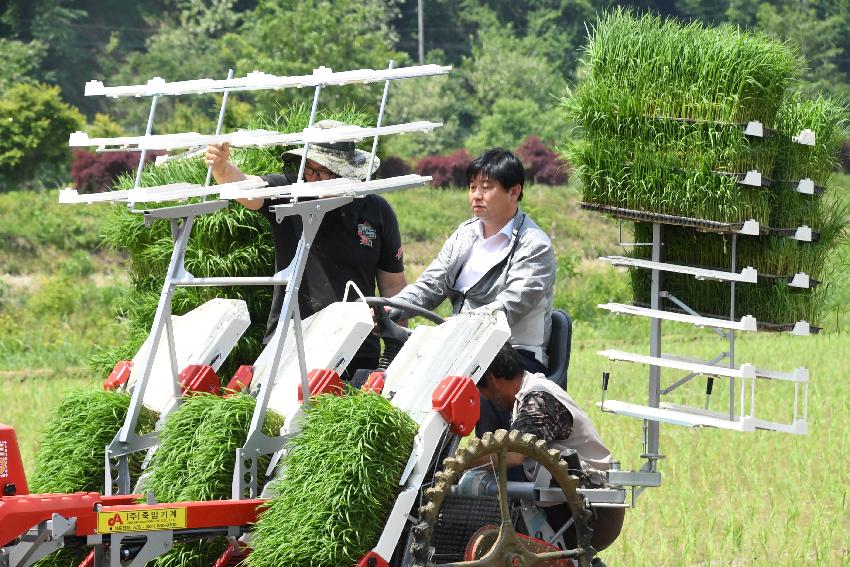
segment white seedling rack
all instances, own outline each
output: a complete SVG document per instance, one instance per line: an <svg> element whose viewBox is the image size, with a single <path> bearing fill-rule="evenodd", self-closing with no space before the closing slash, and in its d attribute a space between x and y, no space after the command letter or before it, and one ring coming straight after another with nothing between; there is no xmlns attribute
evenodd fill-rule
<svg viewBox="0 0 850 567"><path fill-rule="evenodd" d="M661 483L656 461L663 457L660 452L660 423L691 427L709 427L745 432L768 430L796 434L807 434L808 387L809 373L805 367L786 372L758 368L752 363L737 363L735 356L735 337L737 332L754 332L758 330L758 321L748 314L737 316L735 308L735 286L756 284L760 276L754 267L739 268L736 263L738 229L731 230L731 265L728 270L706 269L663 262L663 223L652 223L652 243L625 243L620 239L622 245L651 246L652 252L650 260L619 256L600 258L612 265L651 271L650 307L645 307L616 303L599 304L601 308L617 314L650 319L650 353L644 354L607 349L597 353L613 361L649 366L648 402L644 405L606 398L610 374L604 374L602 402L596 403L603 411L643 420L643 457L646 461L640 470L630 474L646 474ZM727 282L730 287L729 319L702 316L663 288L664 273L677 273L700 279ZM682 323L708 328L728 340L728 349L709 360L698 360L662 353L662 321ZM790 423L766 420L756 416L756 385L761 381L785 381L794 385L793 415ZM664 402L662 398L688 383L698 376L706 376L706 402L704 408ZM729 408L722 411L709 411L711 395L715 379L729 382ZM667 387L662 387L661 370L686 372ZM806 274L797 274L788 280L793 286L808 288L812 282ZM809 323L801 320L790 333L796 335L807 335L811 332ZM759 229L750 222L747 234L759 234ZM639 494L648 483L633 487L633 497ZM663 309L664 300L668 300L677 311ZM628 485L631 477L627 474L622 485Z"/></svg>
<svg viewBox="0 0 850 567"><path fill-rule="evenodd" d="M177 286L286 285L278 327L270 343L257 362L256 389L257 404L245 445L238 450L233 480L233 498L257 497L258 458L280 451L286 440L286 435L271 437L261 431L268 407L279 407L276 393L299 381L309 404L308 357L304 350L322 337L304 338L313 325L321 336L328 330L318 313L316 321L302 323L296 297L311 246L325 213L367 195L423 186L431 177L408 175L372 181L371 172L380 135L428 132L442 124L424 121L382 126L389 85L394 80L447 74L452 67L431 65L397 68L392 60L387 70L363 69L339 73L322 66L309 75L285 77L256 72L234 79L231 71L225 80L204 79L193 81L168 82L156 77L146 84L108 87L97 81L86 83L86 96L152 97L145 136L90 139L83 131L70 135L71 146L96 146L100 151L133 150L141 153L133 189L81 195L71 188L60 192L60 203L126 203L134 213L142 214L147 225L159 220L169 221L174 245L148 341L134 360L134 375L131 404L123 426L106 450L106 493L130 494L129 454L156 447L158 433L167 417L180 404L179 365L171 313L171 299ZM259 199L284 198L288 201L271 207L278 223L288 216L300 216L302 233L291 265L268 277L194 277L184 266L185 253L195 218L225 208L232 199ZM265 182L253 179L212 186L210 169L205 184L176 183L157 187L141 187L141 176L147 150L184 148L226 141L237 147L303 144L297 184L270 189ZM240 131L230 134L220 133L229 92L287 88L314 87L314 93L308 126L301 132ZM365 84L385 82L376 126L367 128L354 126L335 129L314 128L320 92L326 86ZM215 134L184 133L152 135L158 97L223 92ZM301 181L310 144L373 139L366 181L338 179L308 183ZM164 406L155 432L142 436L137 433L137 423L159 349L167 349L168 391L174 394L174 403ZM346 316L349 326L336 334L340 340L317 345L309 362L322 359L322 365L342 372L371 326ZM200 197L202 201L148 209L136 204L182 201Z"/></svg>

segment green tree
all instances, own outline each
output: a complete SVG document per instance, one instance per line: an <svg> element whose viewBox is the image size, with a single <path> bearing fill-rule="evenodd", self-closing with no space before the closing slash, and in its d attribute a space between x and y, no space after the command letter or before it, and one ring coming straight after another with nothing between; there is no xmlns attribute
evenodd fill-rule
<svg viewBox="0 0 850 567"><path fill-rule="evenodd" d="M791 42L797 46L808 63L808 67L804 72L800 86L801 91L811 95L826 93L841 96L850 95L848 70L839 67L839 63L846 58L843 43L847 43L848 17L845 11L837 11L842 2L818 6L805 0L784 0L774 4L764 2L759 5L756 15L756 28Z"/></svg>
<svg viewBox="0 0 850 567"><path fill-rule="evenodd" d="M62 101L59 88L40 84L20 83L6 90L0 98L0 187L10 189L14 184L25 183L35 180L62 179L67 178L66 168L70 159L70 152L67 144L70 133L80 128L84 122L82 114L75 108Z"/></svg>
<svg viewBox="0 0 850 567"><path fill-rule="evenodd" d="M393 48L397 36L391 24L397 12L393 0L261 0L237 34L230 34L224 39L237 57L236 67L242 72L257 70L284 75L310 74L316 67L323 66L342 71L361 68L386 68L390 59L396 59L400 65L408 63L405 55ZM382 84L371 87L331 87L322 91L320 104L334 106L343 101L377 110ZM262 109L268 109L306 98L304 93L289 88L278 92L262 92L256 95Z"/></svg>
<svg viewBox="0 0 850 567"><path fill-rule="evenodd" d="M4 69L0 79L0 94L16 83L27 82L33 82L37 80L45 50L44 45L37 41L24 42L6 38L0 38L0 51L4 58Z"/></svg>

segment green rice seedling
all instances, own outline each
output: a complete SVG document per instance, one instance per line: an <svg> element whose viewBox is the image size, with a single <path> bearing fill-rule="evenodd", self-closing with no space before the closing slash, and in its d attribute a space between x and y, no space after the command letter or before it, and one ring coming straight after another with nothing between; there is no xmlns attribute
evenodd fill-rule
<svg viewBox="0 0 850 567"><path fill-rule="evenodd" d="M843 102L821 96L811 100L802 99L799 95L793 95L781 106L777 119L777 127L780 131L780 153L773 176L778 179L793 182L803 178L811 179L818 185L825 188L829 183L830 179L837 169L837 156L843 142L848 136L848 106ZM815 132L816 146L806 146L793 142L791 137L808 128Z"/></svg>
<svg viewBox="0 0 850 567"><path fill-rule="evenodd" d="M104 449L112 440L124 422L130 401L130 395L124 392L79 390L71 393L59 404L54 415L46 422L46 429L35 458L35 472L29 482L31 493L65 493L81 491L104 492ZM157 418L156 413L144 407L139 415L138 432L142 434L152 431ZM130 459L131 475L137 477L143 456L139 453Z"/></svg>
<svg viewBox="0 0 850 567"><path fill-rule="evenodd" d="M741 186L735 176L719 174L703 163L700 169L685 169L682 162L672 153L657 152L655 148L630 147L627 140L611 138L586 141L576 144L567 152L571 162L577 164L576 172L582 183L583 200L587 202L655 213L694 217L719 222L739 222L752 219L765 223L769 220L769 194L766 189Z"/></svg>
<svg viewBox="0 0 850 567"><path fill-rule="evenodd" d="M169 416L159 436L159 445L141 485L145 492L152 492L159 502L170 502L230 498L232 475L235 464L235 450L245 444L256 402L255 398L243 394L221 397L208 394L195 394L187 397L176 411ZM283 422L282 417L274 411L268 411L263 430L267 435L278 435ZM267 459L259 464L261 469L269 463Z"/></svg>
<svg viewBox="0 0 850 567"><path fill-rule="evenodd" d="M282 475L272 486L279 495L272 499L255 526L252 552L245 562L250 567L266 567L288 565L307 567L349 567L377 543L377 538L397 491L399 479L409 457L417 427L409 416L378 395L369 393L343 397L319 396L308 410L302 432L291 442L289 454L282 464Z"/></svg>
<svg viewBox="0 0 850 567"><path fill-rule="evenodd" d="M173 502L223 499L231 497L232 474L235 467L235 451L245 443L256 402L254 398L244 394L222 397L205 394L188 396L166 422L160 434L158 448L140 485L140 491L153 493L158 502ZM170 551L156 560L157 567L191 567L195 565L211 565L224 550L227 540L219 538L211 541L200 541L177 545ZM283 422L282 416L269 410L262 430L268 435L278 435ZM258 471L265 471L271 457L264 457L258 461ZM266 476L262 474L258 479L260 490L264 485Z"/></svg>
<svg viewBox="0 0 850 567"><path fill-rule="evenodd" d="M650 15L637 16L628 10L616 9L603 15L592 29L583 57L587 79L583 88L592 83L598 100L613 102L595 107L600 113L615 114L622 108L632 115L683 118L716 122L738 123L758 120L771 127L786 90L803 66L798 53L786 45L764 35L742 31L729 26L706 28L698 23L683 25L673 20Z"/></svg>

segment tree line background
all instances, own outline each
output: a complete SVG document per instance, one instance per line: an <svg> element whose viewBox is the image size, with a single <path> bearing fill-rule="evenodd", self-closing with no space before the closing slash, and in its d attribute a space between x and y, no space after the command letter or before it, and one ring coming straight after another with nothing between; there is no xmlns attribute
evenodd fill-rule
<svg viewBox="0 0 850 567"><path fill-rule="evenodd" d="M275 74L305 74L321 64L337 70L385 67L391 58L403 65L418 63L417 0L22 0L7 0L0 10L0 51L4 58L0 82L0 190L66 183L72 154L67 147L67 134L79 128L100 136L143 133L150 99L110 99L83 96L84 82L96 78L108 85L139 83L158 75L168 80L223 78L231 67L238 77L256 69ZM459 148L474 153L494 144L516 149L531 134L552 149L570 137L571 129L559 113L558 102L580 78L582 49L597 14L616 5L711 25L728 24L767 33L796 44L810 65L797 88L807 94L822 93L842 98L850 96L850 0L671 0L624 2L604 0L540 0L532 2L505 0L424 0L425 63L453 64L455 71L446 77L398 82L391 87L387 123L439 118L447 124L430 136L399 136L383 141L383 153L411 162L425 156L456 155ZM213 131L220 96L170 97L159 104L154 132ZM238 93L229 99L224 131L247 126L258 113L273 115L281 108L310 98L304 91L293 89L275 92ZM320 102L324 105L352 104L376 116L382 85L325 89ZM125 166L114 156L98 167L118 169Z"/></svg>

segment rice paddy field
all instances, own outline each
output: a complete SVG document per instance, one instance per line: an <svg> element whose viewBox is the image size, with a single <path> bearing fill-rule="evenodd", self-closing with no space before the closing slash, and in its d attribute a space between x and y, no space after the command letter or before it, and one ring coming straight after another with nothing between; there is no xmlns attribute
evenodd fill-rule
<svg viewBox="0 0 850 567"><path fill-rule="evenodd" d="M850 466L850 392L845 353L850 352L849 320L843 310L832 308L823 322L825 329L819 336L799 337L769 333L738 334L736 360L784 371L805 365L810 371L808 436L794 436L768 432L745 433L661 426L661 449L667 458L661 462L662 487L647 490L627 514L623 536L601 556L610 565L850 565ZM554 238L559 265L555 304L573 314L575 322L568 390L589 413L624 469L641 466L641 421L599 412L601 372L612 372L607 398L642 403L646 398L646 367L609 362L595 353L608 347L647 354L649 329L647 320L609 314L594 307L605 301L627 302L631 299L630 275L596 260L599 254L619 254L616 222L578 208L579 190L571 186L555 188L531 187L522 205ZM69 391L81 388L98 389L103 377L86 369L84 359L95 352L94 345L40 343L37 319L25 319L33 322L15 327L14 344L5 331L0 356L0 421L16 426L28 471L32 471L36 449L49 416ZM465 192L421 190L391 196L404 234L409 279L415 277L466 213ZM710 359L727 345L708 331L664 322L664 352ZM122 343L126 330L90 302L91 320L49 319L51 325L64 325L68 335L82 325L101 330L93 336L100 348ZM757 387L757 413L765 418L788 419L793 398L779 383L763 383ZM10 286L0 307L9 319L23 319L34 290ZM705 378L696 378L670 401L704 404ZM728 384L717 380L710 407L718 411L728 406ZM840 281L831 291L830 302L843 307L850 298L850 286ZM837 177L838 194L848 195L850 178ZM103 283L92 274L79 285L95 288ZM680 376L665 372L661 379L665 386ZM124 285L119 274L108 277L116 286ZM37 279L51 274L29 274ZM14 362L24 356L27 364Z"/></svg>

